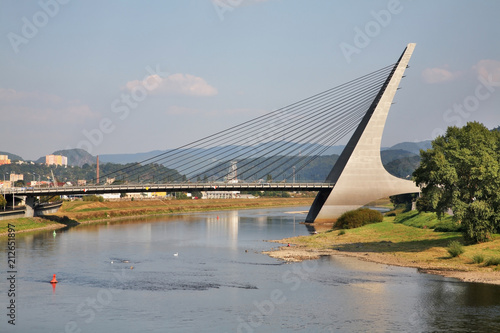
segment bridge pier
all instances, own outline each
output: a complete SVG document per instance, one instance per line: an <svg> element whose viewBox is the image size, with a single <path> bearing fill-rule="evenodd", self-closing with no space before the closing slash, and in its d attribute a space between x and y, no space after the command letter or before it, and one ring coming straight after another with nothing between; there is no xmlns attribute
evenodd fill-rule
<svg viewBox="0 0 500 333"><path fill-rule="evenodd" d="M345 212L356 209L374 200L393 195L408 193L417 193L421 190L411 181L398 178L393 176L386 171L382 163L380 152L382 136L389 110L394 97L416 44L410 43L406 48L359 125L353 134L327 178L326 182L335 184L333 189L324 189L319 192L306 218L306 222L333 222Z"/></svg>
<svg viewBox="0 0 500 333"><path fill-rule="evenodd" d="M25 217L34 217L35 215L35 197L31 196L27 196L25 202Z"/></svg>

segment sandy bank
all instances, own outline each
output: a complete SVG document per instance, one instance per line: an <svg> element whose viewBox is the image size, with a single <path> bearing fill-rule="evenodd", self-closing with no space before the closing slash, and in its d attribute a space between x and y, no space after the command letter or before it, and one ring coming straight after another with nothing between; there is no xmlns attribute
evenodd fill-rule
<svg viewBox="0 0 500 333"><path fill-rule="evenodd" d="M355 252L341 251L334 249L316 249L301 245L294 245L292 243L290 247L286 246L281 247L275 250L263 252L274 258L291 262L298 262L304 260L309 260L318 259L322 256L329 256L336 255L354 257L363 260L389 265L417 268L419 272L441 275L447 277L456 278L466 282L473 282L500 285L500 271L495 271L491 268L485 268L477 269L477 266L470 265L470 267L465 266L459 267L451 266L447 266L445 261L440 264L420 262L415 260L409 260L396 253L386 252L382 253L368 252ZM289 240L273 241L275 242L287 244Z"/></svg>

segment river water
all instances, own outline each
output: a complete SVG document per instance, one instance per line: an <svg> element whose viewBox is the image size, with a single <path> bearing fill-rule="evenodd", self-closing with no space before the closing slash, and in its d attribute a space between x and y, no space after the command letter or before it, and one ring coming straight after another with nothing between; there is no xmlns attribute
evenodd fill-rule
<svg viewBox="0 0 500 333"><path fill-rule="evenodd" d="M278 246L265 240L308 234L306 227L298 222L304 220L305 215L288 213L302 208L284 208L195 213L151 219L132 220L80 226L54 233L45 231L16 235L16 266L15 326L8 324L9 284L6 266L7 256L2 259L2 276L0 282L2 314L0 332L401 332L494 332L500 330L500 287L482 284L464 283L454 279L418 273L415 269L396 267L365 262L352 258L334 257L288 264L271 258L259 252ZM54 288L49 282L53 274L57 274L58 283ZM1 239L1 248L6 249L6 239Z"/></svg>

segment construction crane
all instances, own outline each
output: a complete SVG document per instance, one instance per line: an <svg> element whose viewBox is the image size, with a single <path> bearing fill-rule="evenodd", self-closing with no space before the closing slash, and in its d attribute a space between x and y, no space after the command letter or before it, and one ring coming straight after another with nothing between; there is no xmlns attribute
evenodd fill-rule
<svg viewBox="0 0 500 333"><path fill-rule="evenodd" d="M58 187L57 183L58 184L56 179L54 175L52 169L51 171L52 178L53 182L53 186L56 187Z"/></svg>

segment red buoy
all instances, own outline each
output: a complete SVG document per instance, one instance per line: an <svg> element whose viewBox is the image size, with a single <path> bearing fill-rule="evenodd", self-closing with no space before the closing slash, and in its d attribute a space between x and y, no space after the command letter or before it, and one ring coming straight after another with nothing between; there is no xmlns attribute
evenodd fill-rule
<svg viewBox="0 0 500 333"><path fill-rule="evenodd" d="M53 284L58 283L58 281L56 279L56 274L53 274L53 277L51 281L49 282Z"/></svg>

